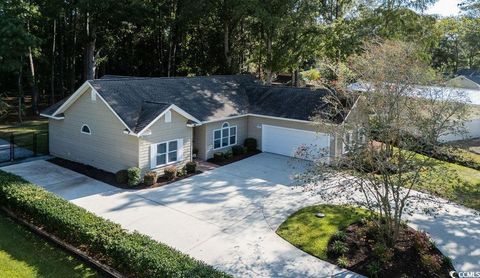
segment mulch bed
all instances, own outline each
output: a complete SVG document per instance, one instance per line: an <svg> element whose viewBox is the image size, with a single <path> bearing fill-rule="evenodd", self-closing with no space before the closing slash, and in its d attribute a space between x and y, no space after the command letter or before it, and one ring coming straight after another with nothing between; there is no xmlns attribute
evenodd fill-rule
<svg viewBox="0 0 480 278"><path fill-rule="evenodd" d="M389 256L384 252L379 252L374 249L376 237L369 225L362 223L356 223L349 226L342 231L347 235L343 241L348 246L348 250L344 255L348 260L348 264L346 268L360 274L372 277L449 277L449 272L455 269L450 262L429 240L428 236L407 226L403 227L400 233L399 239L393 250L393 257L387 262L381 262L381 260ZM334 238L329 242L328 251L328 260L334 264L338 264L339 254L335 254L332 247L335 240ZM376 263L381 267L375 276L372 272L372 265ZM434 263L425 263L425 258L429 258L429 261Z"/></svg>
<svg viewBox="0 0 480 278"><path fill-rule="evenodd" d="M225 159L221 161L218 161L213 158L208 159L207 162L208 162L221 166L227 165L241 160L258 154L262 152L259 150L255 150L257 151L250 152L243 154L230 157L232 158Z"/></svg>
<svg viewBox="0 0 480 278"><path fill-rule="evenodd" d="M202 173L201 171L196 171L195 173L189 174L170 180L165 179L163 176L158 177L157 183L148 186L142 183L134 187L131 187L127 184L119 183L116 181L116 177L114 173L109 172L87 165L56 157L48 160L46 160L52 163L57 165L71 170L89 177L122 189L141 189L154 188L162 186Z"/></svg>
<svg viewBox="0 0 480 278"><path fill-rule="evenodd" d="M188 174L174 178L174 179L169 180L162 176L158 177L156 183L152 185L146 185L142 183L134 187L130 187L126 184L123 184L124 188L133 189L144 189L160 187L174 182L178 181L203 173L202 171L197 171L194 173Z"/></svg>

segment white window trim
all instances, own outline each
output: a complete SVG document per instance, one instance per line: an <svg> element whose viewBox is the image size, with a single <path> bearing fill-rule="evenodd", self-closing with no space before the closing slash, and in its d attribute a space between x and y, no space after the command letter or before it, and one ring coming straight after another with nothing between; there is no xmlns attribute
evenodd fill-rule
<svg viewBox="0 0 480 278"><path fill-rule="evenodd" d="M213 140L212 142L213 146L213 150L217 150L225 148L232 146L237 145L238 137L238 127L235 125L231 126L228 122L224 122L219 129L217 129L213 130L212 135ZM228 129L228 143L226 146L222 146L223 133L223 129ZM216 148L215 147L215 133L216 131L220 131L221 136L220 139L220 147ZM235 142L232 144L230 144L230 138L232 135L230 134L230 130L231 128L235 128ZM222 127L226 124L229 125L226 127Z"/></svg>
<svg viewBox="0 0 480 278"><path fill-rule="evenodd" d="M90 135L92 134L92 130L87 124L83 124L80 130L81 132L81 133L85 134ZM83 129L85 127L87 127L89 131L90 132L84 132Z"/></svg>
<svg viewBox="0 0 480 278"><path fill-rule="evenodd" d="M150 150L150 155L151 169L155 169L178 163L183 161L184 158L183 153L183 139L175 139L152 144L151 143ZM166 159L167 163L163 164L157 165L157 147L161 144L166 144ZM177 143L177 159L174 161L168 161L168 155L170 152L169 147L169 143L176 141Z"/></svg>

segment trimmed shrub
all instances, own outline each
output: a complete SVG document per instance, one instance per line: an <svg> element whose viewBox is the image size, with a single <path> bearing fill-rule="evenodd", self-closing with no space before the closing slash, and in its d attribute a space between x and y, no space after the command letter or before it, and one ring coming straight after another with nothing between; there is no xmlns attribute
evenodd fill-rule
<svg viewBox="0 0 480 278"><path fill-rule="evenodd" d="M228 150L230 151L226 151L224 154L225 159L229 159L233 157L233 155L232 151Z"/></svg>
<svg viewBox="0 0 480 278"><path fill-rule="evenodd" d="M248 152L252 152L257 150L257 140L254 138L246 138L244 142L244 146L246 147Z"/></svg>
<svg viewBox="0 0 480 278"><path fill-rule="evenodd" d="M164 169L164 177L168 180L172 180L176 178L177 176L177 167L175 166L169 166Z"/></svg>
<svg viewBox="0 0 480 278"><path fill-rule="evenodd" d="M127 184L128 180L128 171L126 170L121 170L117 172L116 172L115 176L116 180L117 183L122 184Z"/></svg>
<svg viewBox="0 0 480 278"><path fill-rule="evenodd" d="M130 186L134 186L138 185L141 181L141 170L137 167L132 167L127 170L128 172L128 185Z"/></svg>
<svg viewBox="0 0 480 278"><path fill-rule="evenodd" d="M225 157L223 153L221 152L217 152L213 154L213 157L214 161L219 162L224 161L225 159Z"/></svg>
<svg viewBox="0 0 480 278"><path fill-rule="evenodd" d="M236 145L232 147L232 152L234 156L240 155L244 154L245 149L244 147L239 145Z"/></svg>
<svg viewBox="0 0 480 278"><path fill-rule="evenodd" d="M0 203L20 216L30 220L34 224L42 227L47 231L78 248L86 249L87 253L91 254L121 272L130 277L230 277L223 273L168 246L136 232L131 233L125 230L119 225L95 215L67 201L56 195L17 176L0 171Z"/></svg>
<svg viewBox="0 0 480 278"><path fill-rule="evenodd" d="M194 161L189 161L191 162L187 162L185 166L185 169L188 174L191 174L196 172L197 163Z"/></svg>
<svg viewBox="0 0 480 278"><path fill-rule="evenodd" d="M151 172L147 172L144 177L144 184L148 186L151 186L155 184L157 179L157 172L153 171L149 171Z"/></svg>

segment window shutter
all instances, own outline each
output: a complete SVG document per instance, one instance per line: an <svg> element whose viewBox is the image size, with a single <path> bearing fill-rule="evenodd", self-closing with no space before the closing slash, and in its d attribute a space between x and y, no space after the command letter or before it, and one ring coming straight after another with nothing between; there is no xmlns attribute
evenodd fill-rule
<svg viewBox="0 0 480 278"><path fill-rule="evenodd" d="M183 161L184 157L184 150L183 143L183 139L178 139L177 145L177 149L178 161Z"/></svg>
<svg viewBox="0 0 480 278"><path fill-rule="evenodd" d="M156 160L157 146L156 144L152 144L150 147L150 165L151 169L152 169L156 167Z"/></svg>

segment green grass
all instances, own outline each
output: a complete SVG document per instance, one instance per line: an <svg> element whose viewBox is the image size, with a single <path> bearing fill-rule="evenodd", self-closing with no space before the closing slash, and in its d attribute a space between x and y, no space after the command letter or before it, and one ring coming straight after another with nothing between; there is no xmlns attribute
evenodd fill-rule
<svg viewBox="0 0 480 278"><path fill-rule="evenodd" d="M424 172L422 176L423 178L421 183L416 185L414 189L424 192L433 194L462 205L475 209L480 210L480 171L456 164L433 159L432 158L432 163L434 163L434 168L430 173Z"/></svg>
<svg viewBox="0 0 480 278"><path fill-rule="evenodd" d="M15 144L20 147L27 148L25 149L33 150L33 133L37 133L37 153L48 153L48 137L45 132L48 132L48 120L37 120L35 121L26 121L21 124L17 125L0 125L0 139L10 141L10 135L13 133L15 137Z"/></svg>
<svg viewBox="0 0 480 278"><path fill-rule="evenodd" d="M314 206L306 207L288 217L277 230L278 235L298 248L321 259L326 259L328 243L332 236L338 231L358 221L363 217L367 216L368 212L363 209L345 206L323 205L318 205ZM325 214L325 218L318 218L314 215L319 211Z"/></svg>
<svg viewBox="0 0 480 278"><path fill-rule="evenodd" d="M0 277L19 277L101 277L98 273L85 265L85 263L73 257L69 254L22 227L11 220L3 214L0 214Z"/></svg>
<svg viewBox="0 0 480 278"><path fill-rule="evenodd" d="M48 131L48 120L36 120L34 121L26 121L21 124L17 125L13 125L9 124L5 125L0 124L0 131L5 132L23 133L40 132L44 132Z"/></svg>

